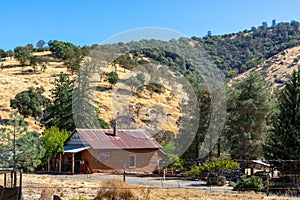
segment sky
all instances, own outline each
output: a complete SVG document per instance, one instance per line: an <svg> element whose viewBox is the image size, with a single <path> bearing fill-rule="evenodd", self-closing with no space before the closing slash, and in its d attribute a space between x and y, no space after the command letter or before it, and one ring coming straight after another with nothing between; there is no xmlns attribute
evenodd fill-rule
<svg viewBox="0 0 300 200"><path fill-rule="evenodd" d="M300 21L300 0L137 0L36 0L5 0L0 2L0 20L1 24L0 33L0 48L7 50L13 49L17 46L23 46L30 43L34 45L40 40L48 41L53 40L67 41L81 46L85 45L100 44L109 38L122 32L134 29L148 27L155 27L169 29L179 32L188 37L195 36L205 36L209 30L214 35L218 35L228 33L232 33L249 29L253 26L259 26L263 22L267 22L270 26L274 18L278 22L289 22L293 20Z"/></svg>

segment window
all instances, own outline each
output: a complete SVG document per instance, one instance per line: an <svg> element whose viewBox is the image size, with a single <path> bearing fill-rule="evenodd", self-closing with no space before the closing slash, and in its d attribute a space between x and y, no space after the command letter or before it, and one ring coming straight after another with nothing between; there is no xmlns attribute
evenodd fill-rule
<svg viewBox="0 0 300 200"><path fill-rule="evenodd" d="M130 155L129 158L129 167L132 168L136 167L136 156L134 155Z"/></svg>

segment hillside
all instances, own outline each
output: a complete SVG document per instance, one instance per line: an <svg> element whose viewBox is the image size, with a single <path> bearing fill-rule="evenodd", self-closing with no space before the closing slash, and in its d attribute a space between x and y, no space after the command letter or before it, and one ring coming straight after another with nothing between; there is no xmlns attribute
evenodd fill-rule
<svg viewBox="0 0 300 200"><path fill-rule="evenodd" d="M259 27L251 27L251 29L246 30L235 33L220 35L213 35L209 32L207 36L201 38L197 37L191 37L196 41L207 51L218 68L222 70L227 78L231 78L248 70L256 67L275 55L287 49L295 47L300 45L300 23L294 20L290 22L284 22L276 23L274 20L270 27L265 21Z"/></svg>
<svg viewBox="0 0 300 200"><path fill-rule="evenodd" d="M122 53L118 50L126 52L126 49L140 49L121 56L114 61L105 60L105 62L112 62L105 70L105 72L117 71L120 81L112 88L104 78L97 79L94 92L95 98L99 103L100 117L109 124L116 116L124 122L120 124L120 128L136 128L145 127L151 130L159 130L177 132L181 115L180 105L178 98L182 94L174 94L171 87L165 84L162 92L152 92L148 88L138 92L133 92L129 85L125 84L129 76L137 76L132 69L139 65L143 66L149 62L156 63L156 66L163 65L168 66L169 74L175 73L182 74L186 77L192 77L197 70L199 63L192 64L190 60L186 60L180 56L189 54L191 49L195 46L204 48L218 68L223 71L228 81L241 78L252 71L259 71L266 79L272 83L272 88L283 84L289 74L298 66L300 46L300 22L293 21L289 23L283 22L269 26L265 23L258 27L253 27L249 30L241 31L237 33L227 34L218 36L209 34L203 37L182 38L178 41L142 40L138 42L131 42L120 45L121 49L116 45L107 44L99 46L100 51L106 51ZM87 56L94 46L79 47L67 42L53 40L46 49L52 51L36 52L31 44L24 47L16 47L13 53L30 50L32 54L46 61L46 69L43 73L39 64L35 73L33 66L21 67L20 63L12 57L3 57L9 55L9 52L3 52L0 64L1 69L0 76L0 93L2 101L0 103L0 116L3 124L8 120L10 111L10 99L14 98L16 94L26 90L30 87L37 87L42 86L45 90L45 96L49 98L53 82L60 73L79 69L81 58ZM44 130L31 119L27 119L30 130ZM168 50L161 50L175 48L178 54ZM201 78L195 81L202 82ZM148 46L154 48L144 48ZM117 98L117 103L113 100ZM123 115L126 111L127 116ZM157 119L160 114L160 120Z"/></svg>
<svg viewBox="0 0 300 200"><path fill-rule="evenodd" d="M295 70L297 70L299 66L300 46L295 46L297 47L290 48L283 51L271 57L258 66L238 75L231 80L231 82L238 79L241 79L246 76L250 73L255 71L260 73L265 79L271 83L271 88L275 88L279 86L282 86L287 79L290 74Z"/></svg>
<svg viewBox="0 0 300 200"><path fill-rule="evenodd" d="M1 97L0 110L1 122L4 123L9 119L9 113L11 112L10 103L10 99L14 98L16 94L26 90L30 87L38 87L42 86L45 90L45 96L50 99L50 90L54 87L52 83L61 72L68 73L66 68L63 62L55 59L50 51L34 53L33 54L48 60L45 72L40 71L40 66L37 66L37 71L33 73L33 67L31 66L21 67L18 61L12 57L8 57L2 60L0 64L1 66L0 79L1 77L0 92ZM131 119L135 122L136 127L146 127L150 128L159 125L153 122L153 116L158 108L163 109L163 120L162 130L176 133L178 130L176 123L181 115L178 101L173 97L171 98L170 90L166 89L160 94L154 92L150 97L149 91L145 90L137 95L131 94L126 106L132 108L129 114ZM118 84L111 89L109 83L104 79L99 80L96 84L97 89L94 92L98 102L99 102L100 116L103 120L109 123L117 114L114 109L117 106L115 101L114 103L112 97L117 94L117 90L129 90L123 82L128 75L129 70L124 70L120 67L118 67L117 72L120 79ZM26 121L29 126L29 130L33 130L41 132L44 128L39 125L31 118L27 118ZM107 72L115 70L111 67L106 68ZM129 128L124 126L120 123L120 128ZM128 96L121 96L120 99L128 98ZM169 117L165 117L167 113Z"/></svg>
<svg viewBox="0 0 300 200"><path fill-rule="evenodd" d="M66 73L66 69L62 66L63 63L51 58L51 52L47 52L35 53L35 55L50 58L45 72L39 72L33 73L32 66L25 66L22 73L22 68L19 64L19 62L12 57L8 57L4 59L0 62L1 67L0 76L0 96L1 100L0 105L0 110L1 122L4 123L8 118L11 111L10 104L10 99L14 98L16 94L26 90L30 87L36 87L43 86L45 90L45 96L50 97L50 90L52 87L52 83L57 75L58 75L62 72ZM34 123L34 119L29 119L25 121L29 123L28 124L29 130L40 130L40 126Z"/></svg>

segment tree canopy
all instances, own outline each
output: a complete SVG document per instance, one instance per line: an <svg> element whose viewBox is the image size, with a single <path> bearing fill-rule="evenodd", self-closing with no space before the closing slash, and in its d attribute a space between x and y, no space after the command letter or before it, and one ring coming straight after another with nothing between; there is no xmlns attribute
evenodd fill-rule
<svg viewBox="0 0 300 200"><path fill-rule="evenodd" d="M13 167L31 170L32 171L42 163L42 159L45 154L45 150L42 145L42 144L37 132L31 132L27 131L27 127L22 116L15 112L10 114L10 120L8 125L0 130L0 136L1 137L0 144L0 167Z"/></svg>
<svg viewBox="0 0 300 200"><path fill-rule="evenodd" d="M74 85L74 80L73 80L66 74L62 73L55 79L54 83L54 87L51 91L51 98L52 100L45 110L45 114L43 121L47 129L53 126L57 127L61 130L74 131L75 127L72 111L72 93Z"/></svg>
<svg viewBox="0 0 300 200"><path fill-rule="evenodd" d="M300 96L300 72L298 68L298 71L294 71L287 82L286 81L285 86L282 90L279 95L278 102L278 112L274 118L270 131L268 132L267 139L264 146L264 154L266 158L274 161L275 165L279 166L283 172L294 173L299 173L300 169L299 166L299 162L292 162L300 159ZM291 160L291 162L287 161L280 162L280 160Z"/></svg>
<svg viewBox="0 0 300 200"><path fill-rule="evenodd" d="M267 129L267 123L271 106L271 97L270 93L266 88L266 83L258 73L252 73L246 77L246 78L235 83L229 93L228 106L228 117L226 135L227 139L230 144L230 152L233 159L257 159L262 158L262 145L265 138L265 133Z"/></svg>
<svg viewBox="0 0 300 200"><path fill-rule="evenodd" d="M43 112L43 108L46 106L49 101L49 100L42 95L44 91L43 87L38 87L36 88L30 88L26 91L24 91L16 95L15 98L10 100L10 106L15 109L17 109L19 113L26 117L30 116L36 118L41 116Z"/></svg>
<svg viewBox="0 0 300 200"><path fill-rule="evenodd" d="M43 134L42 138L43 142L43 146L46 150L47 155L50 157L57 157L55 156L59 153L64 153L64 143L69 136L69 134L67 131L63 130L59 130L57 127L53 126L44 131Z"/></svg>

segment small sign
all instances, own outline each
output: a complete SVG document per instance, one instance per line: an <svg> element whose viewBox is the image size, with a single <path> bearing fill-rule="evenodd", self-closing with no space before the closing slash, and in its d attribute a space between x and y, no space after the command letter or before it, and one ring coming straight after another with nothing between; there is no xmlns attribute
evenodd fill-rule
<svg viewBox="0 0 300 200"><path fill-rule="evenodd" d="M110 159L111 155L110 152L101 152L98 154L98 158L101 159L106 160Z"/></svg>

